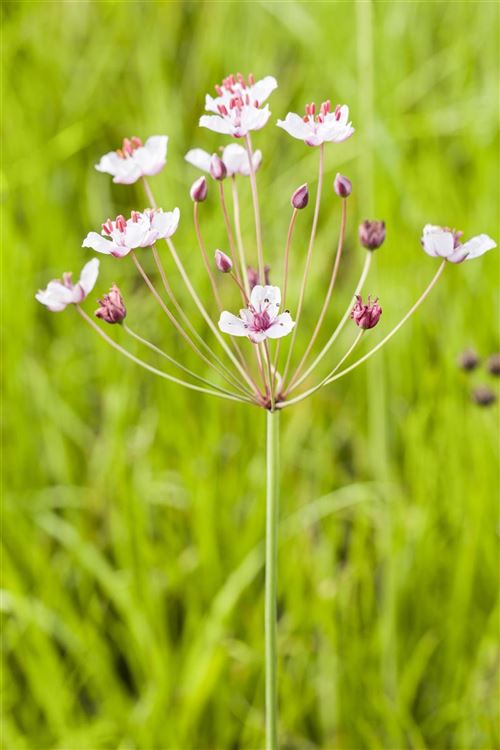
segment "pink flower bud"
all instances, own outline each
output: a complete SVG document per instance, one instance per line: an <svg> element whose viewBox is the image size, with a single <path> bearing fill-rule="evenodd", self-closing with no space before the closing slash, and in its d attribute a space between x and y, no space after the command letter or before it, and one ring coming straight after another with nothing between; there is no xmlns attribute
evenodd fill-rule
<svg viewBox="0 0 500 750"><path fill-rule="evenodd" d="M479 358L476 352L472 349L466 349L459 355L458 360L458 366L462 369L466 371L471 371L475 369L479 363Z"/></svg>
<svg viewBox="0 0 500 750"><path fill-rule="evenodd" d="M498 376L500 375L500 353L495 353L490 356L488 360L487 367L488 371L491 375Z"/></svg>
<svg viewBox="0 0 500 750"><path fill-rule="evenodd" d="M486 407L492 405L496 400L496 395L488 386L480 385L475 388L472 392L471 396L473 401L479 406Z"/></svg>
<svg viewBox="0 0 500 750"><path fill-rule="evenodd" d="M247 276L249 284L250 290L260 283L259 276L259 272L253 267L249 266L247 269ZM265 264L264 269L264 279L265 285L269 285L270 281L269 277L270 271L270 266Z"/></svg>
<svg viewBox="0 0 500 750"><path fill-rule="evenodd" d="M382 314L382 309L378 303L378 299L377 297L372 304L369 296L366 304L364 304L361 296L357 295L356 298L356 303L354 306L350 316L361 329L370 329L376 326Z"/></svg>
<svg viewBox="0 0 500 750"><path fill-rule="evenodd" d="M202 202L206 200L208 189L206 178L202 176L193 183L190 190L190 196L193 202Z"/></svg>
<svg viewBox="0 0 500 750"><path fill-rule="evenodd" d="M225 165L218 155L214 153L211 158L209 170L212 177L216 180L221 181L225 179L227 172Z"/></svg>
<svg viewBox="0 0 500 750"><path fill-rule="evenodd" d="M347 198L351 194L352 190L352 184L350 180L346 177L337 172L333 185L334 190L337 195L342 198Z"/></svg>
<svg viewBox="0 0 500 750"><path fill-rule="evenodd" d="M291 198L291 202L292 206L296 209L302 209L306 207L308 203L309 197L308 185L306 183L296 189Z"/></svg>
<svg viewBox="0 0 500 750"><path fill-rule="evenodd" d="M95 312L95 316L111 324L122 323L122 322L126 315L126 308L120 291L116 284L113 284L108 294L104 295L103 299L98 300L99 307Z"/></svg>
<svg viewBox="0 0 500 750"><path fill-rule="evenodd" d="M218 270L223 273L227 273L231 271L232 267L232 262L230 258L226 254L221 251L217 249L215 252L215 263Z"/></svg>
<svg viewBox="0 0 500 750"><path fill-rule="evenodd" d="M365 220L359 227L359 238L362 245L366 248L370 250L376 249L382 245L385 239L386 234L385 227L385 222L381 221L373 221Z"/></svg>

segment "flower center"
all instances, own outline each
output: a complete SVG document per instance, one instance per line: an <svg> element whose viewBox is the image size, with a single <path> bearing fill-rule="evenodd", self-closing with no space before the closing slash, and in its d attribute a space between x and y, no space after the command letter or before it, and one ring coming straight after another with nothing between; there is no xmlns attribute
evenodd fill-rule
<svg viewBox="0 0 500 750"><path fill-rule="evenodd" d="M253 312L253 318L251 328L254 332L259 332L268 330L271 324L271 320L268 311L264 310L260 312Z"/></svg>
<svg viewBox="0 0 500 750"><path fill-rule="evenodd" d="M137 148L142 147L142 143L141 139L134 135L131 139L125 138L123 139L122 148L117 150L118 156L123 159L130 158L133 154L133 153Z"/></svg>
<svg viewBox="0 0 500 750"><path fill-rule="evenodd" d="M320 124L324 122L326 115L331 112L331 104L330 100L326 100L321 104L319 113L316 116L316 104L313 102L305 105L305 114L303 118L305 122ZM334 111L335 120L339 122L341 115L341 110L340 105L337 105Z"/></svg>

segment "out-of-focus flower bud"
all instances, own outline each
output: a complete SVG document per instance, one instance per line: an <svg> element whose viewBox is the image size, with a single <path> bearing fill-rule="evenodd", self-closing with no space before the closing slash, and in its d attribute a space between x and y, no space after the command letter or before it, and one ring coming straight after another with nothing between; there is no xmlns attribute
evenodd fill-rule
<svg viewBox="0 0 500 750"><path fill-rule="evenodd" d="M337 172L333 185L334 190L337 195L342 198L347 198L351 194L352 190L352 184L350 180L346 177Z"/></svg>
<svg viewBox="0 0 500 750"><path fill-rule="evenodd" d="M476 405L485 407L492 405L496 400L496 395L489 387L485 386L478 386L473 390L471 395L473 400Z"/></svg>
<svg viewBox="0 0 500 750"><path fill-rule="evenodd" d="M203 175L192 184L190 191L190 196L193 202L202 202L206 200L208 191L208 187L206 179Z"/></svg>
<svg viewBox="0 0 500 750"><path fill-rule="evenodd" d="M226 254L221 251L217 249L215 252L215 263L218 270L223 273L229 273L232 269L232 262L230 258Z"/></svg>
<svg viewBox="0 0 500 750"><path fill-rule="evenodd" d="M227 174L227 170L225 165L218 155L214 153L210 160L210 165L209 170L212 177L216 180L220 181L224 180Z"/></svg>
<svg viewBox="0 0 500 750"><path fill-rule="evenodd" d="M500 353L495 353L490 356L488 360L487 367L489 373L495 376L500 376Z"/></svg>
<svg viewBox="0 0 500 750"><path fill-rule="evenodd" d="M472 349L465 349L459 356L457 362L458 366L462 369L466 371L472 371L478 366L479 362L479 358L476 352Z"/></svg>
<svg viewBox="0 0 500 750"><path fill-rule="evenodd" d="M257 270L250 266L247 269L247 274L250 290L252 290L256 285L260 284L259 274ZM264 281L266 285L269 285L270 281L269 282L270 266L265 264L264 269Z"/></svg>
<svg viewBox="0 0 500 750"><path fill-rule="evenodd" d="M104 295L102 299L98 300L99 307L95 312L95 316L110 324L122 323L123 320L126 316L126 308L120 291L117 285L113 284L108 294Z"/></svg>
<svg viewBox="0 0 500 750"><path fill-rule="evenodd" d="M366 220L359 225L359 238L362 245L369 250L373 250L379 248L383 243L386 237L385 222L381 221L372 221Z"/></svg>
<svg viewBox="0 0 500 750"><path fill-rule="evenodd" d="M308 185L306 183L296 189L291 198L291 203L294 208L299 210L304 208L308 205L309 197Z"/></svg>
<svg viewBox="0 0 500 750"><path fill-rule="evenodd" d="M378 297L372 303L369 295L366 305L363 302L361 296L357 295L357 300L351 312L351 318L353 319L357 326L363 329L370 329L376 326L382 314L382 309L378 303Z"/></svg>

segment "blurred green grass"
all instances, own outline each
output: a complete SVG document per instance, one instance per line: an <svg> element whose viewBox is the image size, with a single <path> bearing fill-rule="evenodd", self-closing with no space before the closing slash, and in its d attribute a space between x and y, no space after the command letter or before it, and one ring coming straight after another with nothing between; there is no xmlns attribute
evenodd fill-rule
<svg viewBox="0 0 500 750"><path fill-rule="evenodd" d="M387 221L388 235L367 288L382 297L384 331L413 303L435 268L419 247L419 230L428 220L498 237L498 4L485 2L303 3L20 2L3 4L4 121L3 196L5 371L3 561L4 673L2 746L9 750L30 748L171 750L263 747L263 574L264 414L203 398L156 380L108 350L72 313L51 316L32 299L35 290L66 269L77 271L90 255L79 247L85 234L107 217L145 203L138 189L115 186L91 166L126 135L170 134L168 167L151 182L162 206L180 205L183 215L178 244L200 290L209 294L190 227L188 188L197 173L182 160L189 147L217 148L221 140L196 126L206 92L230 70L275 75L281 85L270 100L273 118L327 97L349 104L357 133L348 143L327 150L328 183L339 168L354 180L346 259L332 312L342 312L362 260L356 241L356 223L370 214ZM484 370L467 377L456 369L456 354L471 344L484 356L498 348L498 251L477 262L449 268L427 304L376 360L283 416L283 526L280 559L280 729L283 748L490 750L498 747L498 410L478 410L468 399L472 383L486 381ZM253 139L265 156L259 176L267 257L276 263L282 251L291 191L305 179L315 185L317 154L270 125ZM131 323L194 366L146 299L129 263L104 259L96 296L116 279L126 292ZM305 322L313 324L338 226L337 204L325 198ZM204 233L210 249L222 244L224 235L215 200L204 206ZM298 262L311 214L301 220L294 251ZM243 231L251 243L251 213L247 211Z"/></svg>

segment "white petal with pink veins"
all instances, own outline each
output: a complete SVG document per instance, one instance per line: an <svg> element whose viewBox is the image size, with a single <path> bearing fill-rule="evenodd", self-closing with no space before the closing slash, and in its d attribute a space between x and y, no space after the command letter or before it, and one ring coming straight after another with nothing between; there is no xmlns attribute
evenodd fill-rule
<svg viewBox="0 0 500 750"><path fill-rule="evenodd" d="M271 317L275 317L281 303L281 293L279 287L267 285L263 286L258 284L252 289L250 301L252 306L257 310L260 311L264 308L266 309Z"/></svg>
<svg viewBox="0 0 500 750"><path fill-rule="evenodd" d="M100 253L107 254L111 254L112 249L116 244L109 239L105 239L103 236L93 231L88 233L82 244L82 247L90 248Z"/></svg>
<svg viewBox="0 0 500 750"><path fill-rule="evenodd" d="M250 87L249 93L252 104L256 99L260 105L267 100L270 95L278 86L276 79L272 76L266 76Z"/></svg>
<svg viewBox="0 0 500 750"><path fill-rule="evenodd" d="M223 311L220 316L219 323L218 323L220 331L236 336L248 336L248 323L244 322L242 319L227 311Z"/></svg>
<svg viewBox="0 0 500 750"><path fill-rule="evenodd" d="M467 255L466 260L470 260L479 257L488 251L495 248L497 246L495 241L486 234L482 234L472 238L462 245L462 249L466 251Z"/></svg>
<svg viewBox="0 0 500 750"><path fill-rule="evenodd" d="M99 261L97 258L93 258L84 266L80 275L79 283L83 289L86 297L91 292L95 285L99 271Z"/></svg>
<svg viewBox="0 0 500 750"><path fill-rule="evenodd" d="M233 127L229 120L224 120L221 116L213 115L204 115L200 117L199 124L200 127L204 127L215 132L227 135L232 135L233 131Z"/></svg>
<svg viewBox="0 0 500 750"><path fill-rule="evenodd" d="M267 337L273 339L277 339L287 335L291 332L295 325L295 323L292 319L290 313L284 312L276 317L269 329L266 332Z"/></svg>
<svg viewBox="0 0 500 750"><path fill-rule="evenodd" d="M313 133L313 129L309 123L304 121L304 119L295 113L287 113L285 120L277 120L277 126L283 129L293 137L302 140L306 140Z"/></svg>
<svg viewBox="0 0 500 750"><path fill-rule="evenodd" d="M425 225L422 240L423 247L426 253L433 257L441 257L446 258L453 253L454 245L454 237L451 232L443 231L441 228L430 225Z"/></svg>
<svg viewBox="0 0 500 750"><path fill-rule="evenodd" d="M210 170L210 165L211 155L207 152L202 149L196 148L188 151L184 158L189 163L199 169L203 171L208 173Z"/></svg>

